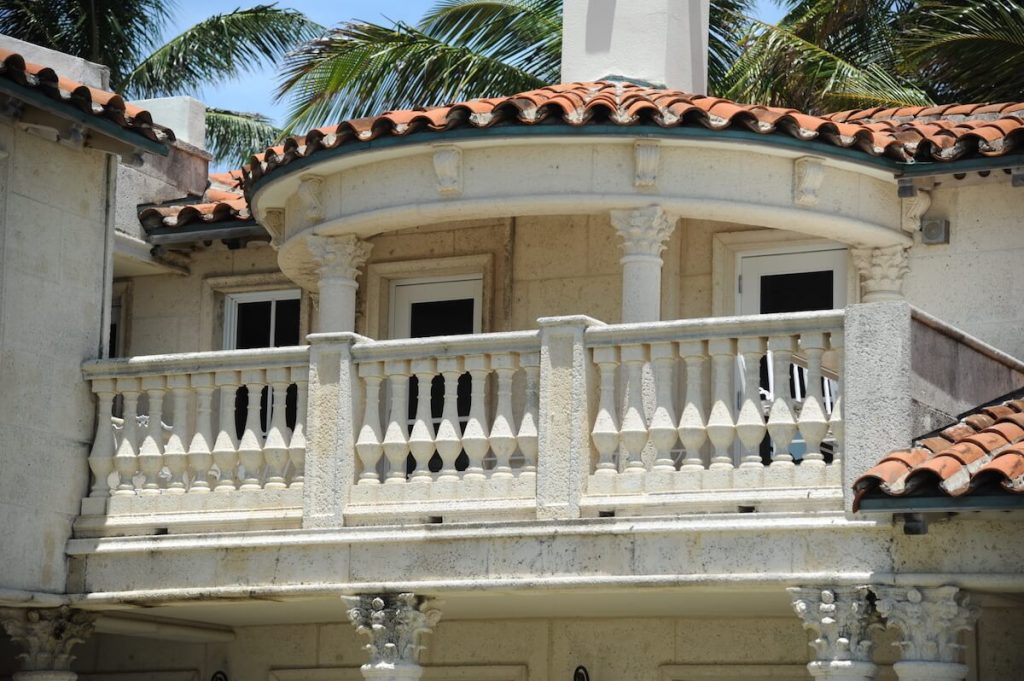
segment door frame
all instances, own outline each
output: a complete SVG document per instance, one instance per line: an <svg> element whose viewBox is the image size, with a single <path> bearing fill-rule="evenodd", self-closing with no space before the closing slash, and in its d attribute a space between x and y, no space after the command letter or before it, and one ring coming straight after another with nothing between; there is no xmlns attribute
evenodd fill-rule
<svg viewBox="0 0 1024 681"><path fill-rule="evenodd" d="M421 277L392 280L389 286L388 339L410 338L411 326L411 305L420 302L455 300L470 298L474 301L473 333L481 333L483 316L483 274L478 273L458 276L445 276Z"/></svg>
<svg viewBox="0 0 1024 681"><path fill-rule="evenodd" d="M301 309L302 291L298 288L230 293L224 295L223 332L223 350L236 350L237 321L238 305L255 302L273 302L283 300L300 300L300 321L301 319ZM268 347L273 347L274 321L277 307L272 305L270 321L271 345ZM300 343L303 341L300 328Z"/></svg>
<svg viewBox="0 0 1024 681"><path fill-rule="evenodd" d="M798 247L789 246L770 249L748 250L737 252L734 266L737 279L734 308L739 315L761 314L759 309L753 312L745 311L743 307L744 292L742 285L743 265L742 261L747 258L772 258L780 260L788 257L808 255L814 253L828 253L832 261L830 269L839 274L833 281L833 310L837 302L841 308L847 304L848 294L849 251L847 247L841 244L830 246L826 242L820 246L806 245ZM803 267L797 268L783 268L779 274L809 272L814 270ZM752 282L747 282L746 295L756 290Z"/></svg>

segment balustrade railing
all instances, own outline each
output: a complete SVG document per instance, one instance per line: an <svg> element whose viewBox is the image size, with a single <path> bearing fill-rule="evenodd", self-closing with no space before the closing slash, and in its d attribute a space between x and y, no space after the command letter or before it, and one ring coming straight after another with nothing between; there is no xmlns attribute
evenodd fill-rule
<svg viewBox="0 0 1024 681"><path fill-rule="evenodd" d="M595 326L585 332L598 378L592 401L596 405L591 434L597 457L587 492L597 494L824 485L838 483L842 452L841 372L843 343L843 313L830 311L737 318L690 320L640 325Z"/></svg>
<svg viewBox="0 0 1024 681"><path fill-rule="evenodd" d="M83 502L83 515L182 511L246 508L256 492L294 491L292 505L301 507L305 465L305 424L309 355L307 347L297 347L100 360L85 364L84 372L97 398L96 436L88 460L93 478L88 498ZM279 493L273 503L284 503ZM235 496L246 495L241 503Z"/></svg>
<svg viewBox="0 0 1024 681"><path fill-rule="evenodd" d="M358 429L355 446L360 468L352 494L353 504L465 499L486 500L530 497L534 494L538 451L539 336L537 332L505 333L357 343L352 350L362 392L361 405L356 406Z"/></svg>

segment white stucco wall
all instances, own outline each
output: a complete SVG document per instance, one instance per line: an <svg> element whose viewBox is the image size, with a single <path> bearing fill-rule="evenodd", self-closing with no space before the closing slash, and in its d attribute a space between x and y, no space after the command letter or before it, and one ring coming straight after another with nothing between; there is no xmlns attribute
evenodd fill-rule
<svg viewBox="0 0 1024 681"><path fill-rule="evenodd" d="M82 361L99 356L105 332L102 321L107 233L107 157L95 151L75 151L4 125L0 126L0 147L5 153L0 162L0 374L0 431L2 439L0 494L0 587L63 592L65 576L64 546L87 483L86 459L92 435L95 406L79 369Z"/></svg>

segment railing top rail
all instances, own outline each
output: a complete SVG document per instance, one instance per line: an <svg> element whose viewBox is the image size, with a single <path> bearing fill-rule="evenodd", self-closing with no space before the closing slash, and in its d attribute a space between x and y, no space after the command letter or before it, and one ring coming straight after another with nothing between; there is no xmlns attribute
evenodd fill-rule
<svg viewBox="0 0 1024 681"><path fill-rule="evenodd" d="M500 352L527 352L540 351L540 332L535 330L497 333L471 334L408 339L402 339L358 342L352 348L353 358L357 361L375 361L460 356L471 354L484 354Z"/></svg>
<svg viewBox="0 0 1024 681"><path fill-rule="evenodd" d="M90 380L160 374L182 374L221 370L259 369L280 367L301 366L309 363L309 346L284 347L155 355L121 358L99 359L86 362L82 365L83 375Z"/></svg>
<svg viewBox="0 0 1024 681"><path fill-rule="evenodd" d="M588 346L605 346L631 342L698 340L727 337L766 336L820 331L824 332L842 330L846 313L842 310L819 311L708 318L655 322L596 326L586 329L585 338Z"/></svg>

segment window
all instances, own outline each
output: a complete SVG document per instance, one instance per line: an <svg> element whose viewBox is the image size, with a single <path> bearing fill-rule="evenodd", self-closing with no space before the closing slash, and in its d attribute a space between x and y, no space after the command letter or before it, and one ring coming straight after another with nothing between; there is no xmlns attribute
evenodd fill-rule
<svg viewBox="0 0 1024 681"><path fill-rule="evenodd" d="M455 278L425 278L397 280L391 283L390 336L394 338L407 338L476 333L481 332L481 319L483 291L483 277L479 273Z"/></svg>
<svg viewBox="0 0 1024 681"><path fill-rule="evenodd" d="M229 294L225 296L223 349L239 349L269 347L282 347L298 345L300 338L300 305L301 293L299 289L264 291Z"/></svg>

